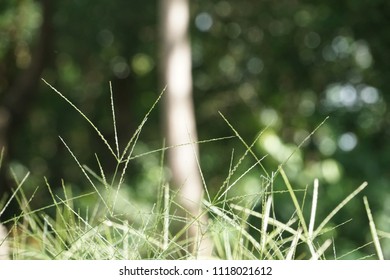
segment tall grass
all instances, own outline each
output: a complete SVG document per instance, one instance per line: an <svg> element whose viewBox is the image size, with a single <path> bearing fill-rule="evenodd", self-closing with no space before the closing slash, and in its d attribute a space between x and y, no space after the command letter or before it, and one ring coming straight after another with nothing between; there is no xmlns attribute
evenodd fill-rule
<svg viewBox="0 0 390 280"><path fill-rule="evenodd" d="M154 259L158 260L173 259L193 259L198 254L187 251L188 245L196 241L185 237L186 227L178 231L171 231L172 222L183 218L178 216L170 209L177 207L175 197L179 194L164 181L163 174L158 186L159 196L147 211L138 208L122 194L121 190L125 183L126 175L130 162L150 154L160 154L162 170L165 150L175 147L167 147L138 154L134 153L138 139L150 113L156 106L162 94L157 99L123 150L119 149L112 89L110 84L112 119L115 137L114 143L109 143L94 123L66 97L47 82L42 80L56 93L79 113L91 126L115 159L117 164L113 176L106 174L97 154L96 161L100 170L94 171L80 162L65 139L59 137L91 187L91 191L80 195L73 195L72 190L62 183L62 194L57 193L46 179L46 187L53 203L37 209L31 209L30 205L35 196L26 197L22 186L28 182L29 172L20 180L16 180L17 187L11 198L1 207L0 216L7 207L10 200L16 199L22 212L13 219L2 222L9 227L7 237L12 259ZM271 172L262 165L263 157L258 157L252 148L262 133L251 143L247 144L236 129L221 113L222 117L234 135L246 149L235 164L232 156L228 174L216 195L203 201L203 215L210 217L206 234L210 235L214 243L213 254L207 258L224 259L277 259L281 260L304 259L325 259L333 253L333 258L337 259L344 256L337 256L334 241L329 235L334 228L329 227L329 222L346 204L357 196L368 184L364 182L342 201L320 222L316 216L318 201L318 189L322 186L316 178L310 187L304 189L304 200L300 202L296 195L297 189L293 187L284 170L284 162L276 171ZM257 166L265 174L263 184L259 186L259 192L250 196L233 196L229 195L242 178ZM287 221L282 221L274 210L286 206L278 205L274 198L273 184L279 175L285 187L284 192L289 195L291 205L296 209ZM366 198L365 202L378 259L383 259L378 236L368 203ZM306 199L312 192L311 210L309 220L305 218L303 207ZM256 162L243 173L238 174L241 165L247 157L252 157ZM88 199L96 202L83 211L76 206L77 201ZM224 141L231 136L198 142ZM54 215L47 214L47 210L54 210ZM256 224L253 218L262 221Z"/></svg>

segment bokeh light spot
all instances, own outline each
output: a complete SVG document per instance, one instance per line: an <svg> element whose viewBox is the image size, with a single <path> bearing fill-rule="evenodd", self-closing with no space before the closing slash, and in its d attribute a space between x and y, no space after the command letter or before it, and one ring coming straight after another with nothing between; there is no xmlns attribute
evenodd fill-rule
<svg viewBox="0 0 390 280"><path fill-rule="evenodd" d="M338 145L340 149L346 152L352 151L356 146L358 142L357 136L353 133L352 132L348 132L341 135L338 141Z"/></svg>
<svg viewBox="0 0 390 280"><path fill-rule="evenodd" d="M195 26L201 31L205 32L210 30L213 24L213 20L210 14L205 12L201 12L203 13L198 14L195 19Z"/></svg>

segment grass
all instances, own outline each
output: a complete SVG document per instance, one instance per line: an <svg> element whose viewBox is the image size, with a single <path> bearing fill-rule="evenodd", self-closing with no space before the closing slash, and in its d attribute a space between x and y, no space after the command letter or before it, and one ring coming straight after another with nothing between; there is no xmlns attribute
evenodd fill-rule
<svg viewBox="0 0 390 280"><path fill-rule="evenodd" d="M85 177L86 181L91 187L91 192L73 196L72 190L62 182L62 194L55 193L54 188L46 181L46 186L52 201L49 205L36 209L31 209L30 205L34 198L34 194L27 198L22 187L28 182L29 172L20 180L15 177L17 187L12 196L0 208L0 217L12 199L16 199L22 212L13 219L2 222L9 227L6 240L11 251L11 259L109 259L153 259L157 260L176 259L192 259L197 257L197 253L188 251L188 245L196 241L186 237L186 227L178 231L172 231L172 223L183 218L171 210L180 206L176 202L177 190L171 189L161 176L158 199L145 210L139 207L122 195L122 188L125 184L126 172L131 161L150 154L160 154L162 171L165 151L173 146L137 154L133 152L150 112L154 109L162 94L157 99L127 144L123 151L119 150L113 94L111 89L111 104L115 141L113 145L106 140L95 124L68 99L48 83L44 81L56 93L79 113L93 128L117 162L114 174L110 177L104 171L98 155L95 157L100 170L94 171L82 164L64 139L59 137ZM314 179L313 188L308 187L303 190L303 200L297 197L297 189L293 187L284 170L284 163L274 172L267 171L262 164L263 158L258 157L252 148L262 133L250 144L246 143L226 117L221 115L227 125L231 128L235 138L245 147L245 152L234 164L233 153L228 175L215 197L203 200L202 214L209 217L206 234L211 236L214 248L213 254L205 257L215 259L267 259L271 260L314 259L327 259L330 255L334 259L345 257L337 255L334 240L329 236L334 229L329 223L340 210L366 188L367 183L363 183L335 207L322 221L318 222L316 215L320 184L318 180ZM248 195L229 195L236 186L255 167L263 171L263 183L256 194ZM275 209L287 206L277 204L276 195L273 185L277 176L286 187L280 192L289 195L294 212L286 222L277 216ZM378 259L383 259L383 254L367 198L363 198ZM255 163L243 173L238 173L239 167L247 157L253 157ZM312 194L310 217L305 219L304 208L308 195ZM87 199L94 201L84 212L77 205L78 201ZM232 137L225 137L198 142L222 141ZM49 215L47 210L53 210L54 215ZM0 236L0 249L3 241ZM387 234L379 231L383 237Z"/></svg>

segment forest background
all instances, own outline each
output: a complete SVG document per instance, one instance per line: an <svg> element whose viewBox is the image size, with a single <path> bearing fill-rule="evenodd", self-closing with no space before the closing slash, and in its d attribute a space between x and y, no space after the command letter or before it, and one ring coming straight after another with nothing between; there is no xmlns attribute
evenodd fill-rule
<svg viewBox="0 0 390 280"><path fill-rule="evenodd" d="M390 2L385 0L367 1L314 1L290 0L270 1L232 0L210 1L190 1L190 34L192 58L193 94L199 141L233 135L232 130L220 116L221 111L247 142L251 143L259 133L264 132L253 148L260 157L267 155L262 163L271 174L325 118L329 117L288 161L285 167L289 179L296 188L305 188L318 177L320 184L319 218L324 215L365 180L370 184L364 193L369 199L377 226L383 232L390 232L389 114L390 40ZM6 165L11 167L16 177L22 178L27 170L32 173L24 187L27 194L45 184L44 177L54 186L61 187L61 179L77 193L89 188L82 173L59 138L63 137L83 164L96 168L95 152L100 155L106 171L112 172L113 160L88 124L40 78L45 79L74 103L94 122L108 139L114 139L110 109L109 80L113 88L120 145L125 145L165 86L158 79L160 42L158 21L159 9L157 1L106 1L76 0L63 1L3 0L0 5L0 141L7 149ZM336 225L348 222L334 231L339 255L364 246L345 257L354 259L374 253L373 245L365 246L371 239L363 202L360 196L341 210L332 222ZM127 176L127 195L142 208L153 203L160 178L160 155L156 153L133 160ZM238 155L246 150L236 138L200 144L200 166L211 193L218 192L212 186L220 186L228 174L232 150ZM164 146L161 110L157 108L149 117L135 148L136 155ZM234 190L235 195L246 195L257 192L265 176L258 171L246 174ZM32 204L41 207L50 201L50 195L41 187ZM278 208L277 212L287 220L293 209ZM384 256L390 257L390 242L383 239ZM8 183L2 166L2 193ZM240 167L244 171L255 163L249 161Z"/></svg>

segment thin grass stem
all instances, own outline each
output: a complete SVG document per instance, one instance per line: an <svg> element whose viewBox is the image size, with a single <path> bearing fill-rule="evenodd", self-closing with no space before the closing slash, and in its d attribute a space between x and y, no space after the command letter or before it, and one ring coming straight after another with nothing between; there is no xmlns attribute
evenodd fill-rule
<svg viewBox="0 0 390 280"><path fill-rule="evenodd" d="M120 154L119 148L119 144L117 130L116 120L114 104L113 93L111 80L109 83L110 93L111 107L113 123L114 135L116 148L117 154L117 158L119 158Z"/></svg>
<svg viewBox="0 0 390 280"><path fill-rule="evenodd" d="M27 172L23 179L22 180L18 185L18 186L15 191L14 190L11 196L8 200L6 204L5 204L3 208L0 212L0 218L4 212L11 202L12 200L16 195L21 188L25 181L26 181L30 174L30 172Z"/></svg>
<svg viewBox="0 0 390 280"><path fill-rule="evenodd" d="M92 186L108 210L110 209L107 204L105 200L100 192L96 186L93 182L88 175L85 170L80 163L77 158L69 147L63 139L59 136L60 139L76 162L79 167L83 173L84 175Z"/></svg>
<svg viewBox="0 0 390 280"><path fill-rule="evenodd" d="M42 77L42 81L47 85L63 99L77 111L93 128L115 158L118 160L118 158L108 142L99 130L89 118L73 103L66 97L49 83L44 79Z"/></svg>
<svg viewBox="0 0 390 280"><path fill-rule="evenodd" d="M238 132L233 126L221 112L219 112L219 113L223 119L232 130L242 143L245 147L256 160L257 163L259 163L259 165L264 173L266 174L267 178L269 178L269 175L265 168L261 163L261 162L253 151L252 149L255 144L261 136L265 130L265 129L260 132L250 146L247 144Z"/></svg>

